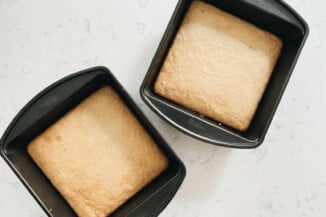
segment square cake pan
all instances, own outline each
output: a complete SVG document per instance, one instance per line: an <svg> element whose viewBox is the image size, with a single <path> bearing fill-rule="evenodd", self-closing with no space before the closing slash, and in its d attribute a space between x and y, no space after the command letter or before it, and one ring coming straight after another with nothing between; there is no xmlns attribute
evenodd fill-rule
<svg viewBox="0 0 326 217"><path fill-rule="evenodd" d="M254 148L259 146L263 141L270 124L280 101L309 32L308 25L295 11L282 1L278 0L206 0L204 1L253 24L278 36L283 40L283 48L268 85L249 128L246 132L240 132L219 123L211 119L204 117L199 114L159 96L154 92L153 87L160 69L164 62L170 47L188 9L192 0L179 0L165 33L154 57L140 89L140 93L142 98L148 106L162 118L176 128L193 137L212 144L235 148Z"/></svg>
<svg viewBox="0 0 326 217"><path fill-rule="evenodd" d="M174 196L177 190L180 186L185 176L185 168L183 164L172 150L141 112L124 89L113 76L108 69L101 67L97 67L73 74L58 81L44 90L31 100L17 115L7 129L0 141L1 155L17 176L48 215L54 217L75 217L76 215L68 204L34 162L27 152L27 146L30 141L96 90L105 85L112 86L117 92L165 154L169 160L169 167L153 181L123 205L109 217L152 217L157 216L167 205Z"/></svg>

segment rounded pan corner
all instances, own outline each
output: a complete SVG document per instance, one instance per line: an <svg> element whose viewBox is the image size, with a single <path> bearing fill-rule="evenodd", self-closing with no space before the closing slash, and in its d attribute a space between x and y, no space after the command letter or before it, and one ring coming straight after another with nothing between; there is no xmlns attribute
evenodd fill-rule
<svg viewBox="0 0 326 217"><path fill-rule="evenodd" d="M149 101L151 96L153 95L153 91L151 90L149 86L151 86L148 83L149 79L148 77L149 73L148 71L144 78L141 84L139 89L139 93L143 101Z"/></svg>
<svg viewBox="0 0 326 217"><path fill-rule="evenodd" d="M177 174L178 178L180 182L180 183L179 187L181 185L186 176L187 172L187 170L185 165L177 156L179 167Z"/></svg>
<svg viewBox="0 0 326 217"><path fill-rule="evenodd" d="M187 172L187 170L184 164L185 163L182 163L181 159L180 162L180 173L181 173L183 178L186 176Z"/></svg>
<svg viewBox="0 0 326 217"><path fill-rule="evenodd" d="M2 141L1 143L0 141L0 155L3 159L5 156L5 151L3 145Z"/></svg>
<svg viewBox="0 0 326 217"><path fill-rule="evenodd" d="M310 27L306 20L304 20L298 13L297 16L299 16L300 21L303 26L304 30L304 34L302 44L305 43L305 42L308 37L310 33Z"/></svg>
<svg viewBox="0 0 326 217"><path fill-rule="evenodd" d="M139 93L141 98L142 98L142 99L144 102L146 97L147 99L145 88L146 90L145 83L144 81L147 79L144 79L139 89Z"/></svg>
<svg viewBox="0 0 326 217"><path fill-rule="evenodd" d="M249 146L246 148L244 149L254 149L258 148L263 144L264 140L264 138L260 138L259 140L253 143Z"/></svg>
<svg viewBox="0 0 326 217"><path fill-rule="evenodd" d="M79 73L81 74L94 72L98 71L100 73L106 73L111 79L116 80L116 79L113 74L111 70L108 67L101 65L93 67L87 69L80 72L77 72L77 74Z"/></svg>
<svg viewBox="0 0 326 217"><path fill-rule="evenodd" d="M107 67L103 65L99 65L99 66L92 67L85 70L86 71L97 71L95 70L110 72L111 73L110 69Z"/></svg>
<svg viewBox="0 0 326 217"><path fill-rule="evenodd" d="M283 0L278 0L278 3L284 8L291 14L293 15L296 20L300 23L303 30L304 41L307 38L310 32L310 28L308 24L304 18L295 10L286 2Z"/></svg>

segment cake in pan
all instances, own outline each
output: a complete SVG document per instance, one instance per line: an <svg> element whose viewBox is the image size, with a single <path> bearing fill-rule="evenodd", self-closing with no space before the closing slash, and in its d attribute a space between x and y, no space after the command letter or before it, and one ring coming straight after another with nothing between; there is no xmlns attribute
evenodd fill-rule
<svg viewBox="0 0 326 217"><path fill-rule="evenodd" d="M164 170L168 167L168 160L113 88L107 86L101 88L83 101L33 140L28 146L28 152L32 158L73 209L79 217L106 217L148 184Z"/></svg>
<svg viewBox="0 0 326 217"><path fill-rule="evenodd" d="M280 38L249 23L202 1L193 1L183 21L154 84L154 90L157 94L174 102L240 131L246 131L252 120L274 68L281 51L282 43Z"/></svg>

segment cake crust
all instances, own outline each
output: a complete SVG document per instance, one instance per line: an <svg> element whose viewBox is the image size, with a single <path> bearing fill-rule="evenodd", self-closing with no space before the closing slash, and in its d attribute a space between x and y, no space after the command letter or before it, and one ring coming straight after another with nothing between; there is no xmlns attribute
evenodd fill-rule
<svg viewBox="0 0 326 217"><path fill-rule="evenodd" d="M73 209L79 217L106 217L139 191L161 173L168 165L168 160L113 88L107 86L101 88L83 101L32 141L27 148L29 154L44 173Z"/></svg>
<svg viewBox="0 0 326 217"><path fill-rule="evenodd" d="M282 41L276 36L217 8L201 1L193 1L174 40L154 85L154 91L159 95L172 101L202 114L224 124L241 131L247 130L255 113L274 68L282 47Z"/></svg>

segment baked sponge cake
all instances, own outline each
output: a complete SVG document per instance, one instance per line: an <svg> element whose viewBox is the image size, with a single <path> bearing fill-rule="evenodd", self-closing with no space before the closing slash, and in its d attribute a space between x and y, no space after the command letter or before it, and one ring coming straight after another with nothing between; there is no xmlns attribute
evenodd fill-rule
<svg viewBox="0 0 326 217"><path fill-rule="evenodd" d="M28 152L36 163L73 209L79 217L106 217L139 191L168 167L168 160L115 91L110 87L102 87L65 115L32 141L28 146Z"/></svg>
<svg viewBox="0 0 326 217"><path fill-rule="evenodd" d="M174 40L154 85L154 91L159 95L172 101L202 114L224 124L241 131L245 131L250 124L267 85L281 50L282 42L278 37L251 24L202 1L193 1Z"/></svg>

